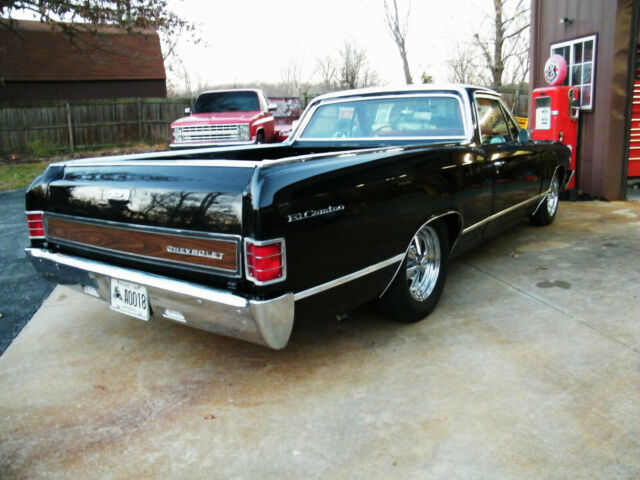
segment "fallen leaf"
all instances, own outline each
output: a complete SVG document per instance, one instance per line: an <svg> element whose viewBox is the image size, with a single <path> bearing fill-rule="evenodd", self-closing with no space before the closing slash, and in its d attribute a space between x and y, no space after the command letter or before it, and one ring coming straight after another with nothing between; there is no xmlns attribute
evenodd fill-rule
<svg viewBox="0 0 640 480"><path fill-rule="evenodd" d="M206 420L211 420L216 418L215 415L209 414L207 415L205 415L204 418Z"/></svg>
<svg viewBox="0 0 640 480"><path fill-rule="evenodd" d="M106 387L102 385L93 385L94 389L102 391L106 391Z"/></svg>

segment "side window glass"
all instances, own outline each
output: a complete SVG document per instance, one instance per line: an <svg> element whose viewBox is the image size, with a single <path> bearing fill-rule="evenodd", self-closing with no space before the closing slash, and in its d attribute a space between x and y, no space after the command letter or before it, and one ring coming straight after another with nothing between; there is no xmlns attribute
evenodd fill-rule
<svg viewBox="0 0 640 480"><path fill-rule="evenodd" d="M476 104L481 140L482 144L495 144L508 142L511 138L508 126L498 100L487 98L476 98Z"/></svg>

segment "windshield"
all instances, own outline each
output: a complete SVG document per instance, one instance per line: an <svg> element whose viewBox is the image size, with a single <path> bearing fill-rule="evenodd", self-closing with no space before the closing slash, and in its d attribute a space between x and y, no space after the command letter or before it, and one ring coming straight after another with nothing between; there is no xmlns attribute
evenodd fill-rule
<svg viewBox="0 0 640 480"><path fill-rule="evenodd" d="M254 92L242 91L244 92L215 92L202 94L198 97L194 107L194 113L211 113L241 111L260 111L260 106L257 94Z"/></svg>
<svg viewBox="0 0 640 480"><path fill-rule="evenodd" d="M419 96L399 96L328 103L317 108L300 136L301 139L314 140L337 139L370 140L384 138L388 139L461 138L465 136L465 132L460 98L454 95L423 95Z"/></svg>

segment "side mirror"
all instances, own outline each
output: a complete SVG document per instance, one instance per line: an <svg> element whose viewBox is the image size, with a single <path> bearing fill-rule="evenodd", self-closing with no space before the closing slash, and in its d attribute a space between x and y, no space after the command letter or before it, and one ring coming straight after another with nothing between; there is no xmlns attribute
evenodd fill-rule
<svg viewBox="0 0 640 480"><path fill-rule="evenodd" d="M184 110L184 114L186 115L190 115L191 113L191 109L190 107L186 107Z"/></svg>
<svg viewBox="0 0 640 480"><path fill-rule="evenodd" d="M518 131L518 142L523 143L529 142L530 141L530 137L529 132L530 131L522 129Z"/></svg>
<svg viewBox="0 0 640 480"><path fill-rule="evenodd" d="M268 105L268 109L271 113L272 112L278 109L278 105L274 103L269 103Z"/></svg>

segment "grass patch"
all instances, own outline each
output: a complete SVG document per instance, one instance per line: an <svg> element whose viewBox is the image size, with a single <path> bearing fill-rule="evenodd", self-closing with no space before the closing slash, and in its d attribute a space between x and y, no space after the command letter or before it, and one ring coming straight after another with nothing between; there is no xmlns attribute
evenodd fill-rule
<svg viewBox="0 0 640 480"><path fill-rule="evenodd" d="M36 159L42 152L40 143L33 143L30 148L32 154L26 158L27 162L23 163L0 164L0 191L10 190L27 187L33 179L43 172L50 163L64 161L72 159L70 155L48 155L48 158L35 163L27 161ZM166 143L152 144L137 143L118 147L88 150L76 154L76 158L84 158L99 157L109 155L120 155L138 153L146 153L167 150L168 146Z"/></svg>
<svg viewBox="0 0 640 480"><path fill-rule="evenodd" d="M0 165L0 191L23 188L29 185L33 179L43 172L47 165L52 162L46 161L35 163L30 163L7 165Z"/></svg>

